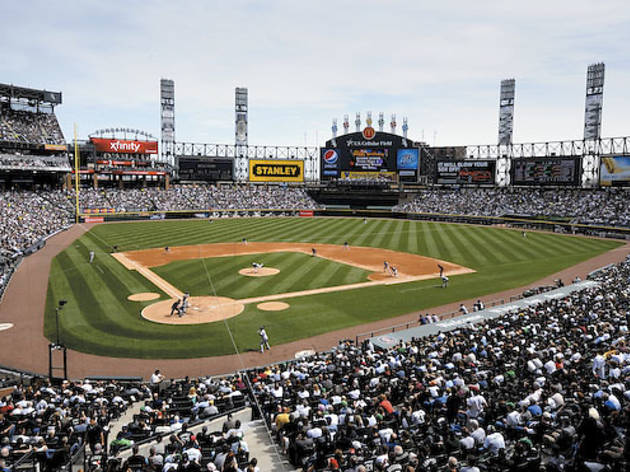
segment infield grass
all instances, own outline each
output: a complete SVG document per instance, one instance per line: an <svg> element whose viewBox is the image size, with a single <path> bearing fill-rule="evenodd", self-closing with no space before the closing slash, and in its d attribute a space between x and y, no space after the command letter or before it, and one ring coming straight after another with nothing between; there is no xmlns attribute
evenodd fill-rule
<svg viewBox="0 0 630 472"><path fill-rule="evenodd" d="M418 311L468 298L478 297L525 285L619 246L621 242L532 232L524 239L520 231L497 228L416 221L376 219L364 224L362 219L321 218L255 218L241 219L137 222L99 225L92 229L54 259L51 268L44 331L48 339L54 339L54 308L59 299L69 300L60 317L61 339L69 348L107 356L146 358L187 358L234 353L228 327L240 352L258 348L257 328L264 323L273 345L287 342L347 327ZM136 272L127 270L109 255L114 245L121 251L158 247L241 241L242 237L252 241L311 242L379 247L442 259L475 269L477 273L451 277L450 287L444 291L435 280L371 287L288 299L289 309L278 312L264 312L249 304L241 315L223 322L188 326L172 326L153 323L140 318L140 310L151 302L128 302L126 296L140 292L159 292L162 299L169 298ZM365 275L360 269L294 253L286 253L281 257L272 253L254 257L271 266L282 269L279 275L243 282L237 271L253 262L252 255L175 262L154 270L180 289L190 289L193 294L213 295L212 282L217 295L238 298L307 289L311 283L319 287L360 281ZM93 264L87 262L90 249L98 253ZM202 272L204 262L210 274Z"/></svg>
<svg viewBox="0 0 630 472"><path fill-rule="evenodd" d="M370 281L366 278L371 272L348 265L299 253L287 252L175 261L161 267L153 267L152 271L176 287L189 292L192 296L205 295L219 295L238 299L349 284ZM251 268L252 261L262 263L267 267L272 267L281 270L277 275L263 277L251 277L238 274L239 269Z"/></svg>

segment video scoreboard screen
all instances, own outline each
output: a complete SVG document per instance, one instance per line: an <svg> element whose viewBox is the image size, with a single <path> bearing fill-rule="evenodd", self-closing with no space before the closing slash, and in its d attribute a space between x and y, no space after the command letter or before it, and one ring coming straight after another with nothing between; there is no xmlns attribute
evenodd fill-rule
<svg viewBox="0 0 630 472"><path fill-rule="evenodd" d="M580 173L578 160L573 158L533 158L531 159L516 159L512 161L511 179L513 185L552 185L575 186L579 184Z"/></svg>
<svg viewBox="0 0 630 472"><path fill-rule="evenodd" d="M206 159L184 158L179 158L179 176L180 180L199 180L212 182L213 181L229 181L233 180L233 162L229 159Z"/></svg>

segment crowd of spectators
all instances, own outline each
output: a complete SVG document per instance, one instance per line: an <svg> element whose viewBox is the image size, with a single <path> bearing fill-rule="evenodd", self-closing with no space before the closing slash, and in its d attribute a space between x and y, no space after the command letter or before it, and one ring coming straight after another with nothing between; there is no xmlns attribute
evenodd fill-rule
<svg viewBox="0 0 630 472"><path fill-rule="evenodd" d="M311 199L303 188L279 186L221 185L223 186L174 186L167 190L155 188L133 189L85 189L81 191L81 208L114 208L117 212L132 211L206 210L211 209L225 210L236 209L280 209L287 210L314 209L319 206Z"/></svg>
<svg viewBox="0 0 630 472"><path fill-rule="evenodd" d="M64 145L66 142L55 114L51 112L38 112L12 109L8 104L2 103L0 106L0 142L4 141L31 144L49 144Z"/></svg>
<svg viewBox="0 0 630 472"><path fill-rule="evenodd" d="M105 445L107 430L110 421L119 417L130 404L143 398L148 387L141 384L119 384L115 382L92 382L88 380L73 382L64 381L61 386L54 386L46 381L35 379L31 385L18 384L11 393L0 399L0 470L8 470L26 454L35 454L41 470L57 470L69 461L72 455L84 444L94 453L100 453Z"/></svg>
<svg viewBox="0 0 630 472"><path fill-rule="evenodd" d="M430 189L420 191L414 199L402 203L394 208L394 211L484 216L499 216L514 215L569 218L577 223L616 226L630 226L630 214L627 203L630 192L617 188L592 190L568 189L511 188L484 188Z"/></svg>
<svg viewBox="0 0 630 472"><path fill-rule="evenodd" d="M249 450L241 423L233 418L232 412L243 408L246 404L247 388L242 378L238 375L222 378L182 379L163 386L162 375L157 370L151 378L151 394L131 423L124 425L111 444L111 457L115 458L111 470L149 470L166 472L176 470L184 471L211 470L223 471L235 467L245 470L250 464ZM224 422L221 430L210 431L208 425L201 426L203 422L211 420L223 415ZM125 446L133 446L131 455L126 457L116 453Z"/></svg>
<svg viewBox="0 0 630 472"><path fill-rule="evenodd" d="M23 170L40 169L53 170L67 172L71 170L68 158L65 156L53 156L22 155L20 154L15 153L11 154L0 154L0 169L7 170Z"/></svg>
<svg viewBox="0 0 630 472"><path fill-rule="evenodd" d="M600 272L596 278L601 285L488 321L401 344L390 350L377 352L369 343L358 347L346 342L329 353L255 370L252 374L255 392L283 450L294 464L308 470L352 471L476 471L601 470L628 471L630 464L630 351L627 338L630 315L630 260Z"/></svg>

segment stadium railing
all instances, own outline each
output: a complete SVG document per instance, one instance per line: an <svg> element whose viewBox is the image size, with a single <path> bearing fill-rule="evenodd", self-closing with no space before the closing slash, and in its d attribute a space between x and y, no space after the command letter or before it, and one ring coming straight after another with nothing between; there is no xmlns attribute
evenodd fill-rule
<svg viewBox="0 0 630 472"><path fill-rule="evenodd" d="M383 333L394 333L398 331L409 329L416 326L420 326L422 324L419 318L417 321L410 321L361 333L355 335L355 345L358 346L361 341L377 336ZM459 310L455 310L438 315L440 321L453 318L462 314ZM492 307L505 304L505 299L497 299L487 303L485 307ZM510 297L510 301L512 301L523 298L521 295ZM418 311L417 316L421 315L424 311Z"/></svg>

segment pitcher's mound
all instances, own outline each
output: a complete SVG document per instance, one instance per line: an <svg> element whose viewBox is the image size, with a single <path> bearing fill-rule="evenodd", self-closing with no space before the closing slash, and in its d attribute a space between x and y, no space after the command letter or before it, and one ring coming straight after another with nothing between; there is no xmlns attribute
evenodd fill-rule
<svg viewBox="0 0 630 472"><path fill-rule="evenodd" d="M243 304L230 298L224 297L198 296L189 298L189 306L185 314L181 318L175 313L169 317L174 299L157 302L144 308L141 313L142 317L150 321L166 324L181 325L200 324L218 321L230 318L238 315L245 309Z"/></svg>
<svg viewBox="0 0 630 472"><path fill-rule="evenodd" d="M157 299L161 296L157 293L149 292L142 292L144 293L139 293L133 294L127 297L128 300L133 301L148 301L156 299Z"/></svg>
<svg viewBox="0 0 630 472"><path fill-rule="evenodd" d="M282 302L264 302L266 303L261 303L257 305L257 308L264 311L281 311L286 309L290 306L288 303Z"/></svg>
<svg viewBox="0 0 630 472"><path fill-rule="evenodd" d="M269 267L265 267L258 269L250 268L246 268L239 270L239 274L246 276L255 277L261 277L274 275L280 272L279 269Z"/></svg>

